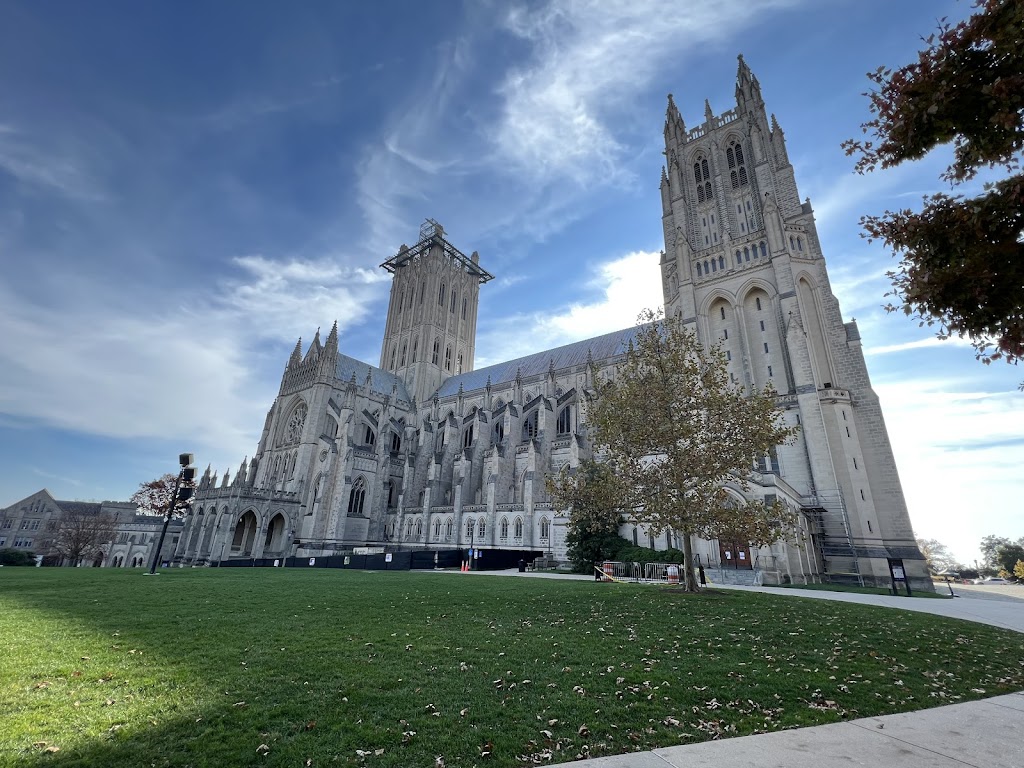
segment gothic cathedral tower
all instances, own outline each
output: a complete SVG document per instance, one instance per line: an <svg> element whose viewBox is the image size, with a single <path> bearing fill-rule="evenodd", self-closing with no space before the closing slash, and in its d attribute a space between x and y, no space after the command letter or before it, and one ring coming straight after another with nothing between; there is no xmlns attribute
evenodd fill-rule
<svg viewBox="0 0 1024 768"><path fill-rule="evenodd" d="M429 218L421 227L417 244L411 248L403 244L397 254L380 265L393 275L389 307L381 352L380 367L401 376L410 395L420 404L429 399L448 377L473 370L479 286L494 277L479 266L479 255L475 252L468 258L445 239L442 226Z"/></svg>
<svg viewBox="0 0 1024 768"><path fill-rule="evenodd" d="M817 523L812 531L827 570L873 583L888 583L889 561L907 559L907 572L919 581L927 578L915 540L877 396L871 388L855 321L844 324L837 299L832 293L809 199L801 202L782 132L774 116L767 116L758 81L740 55L735 92L736 107L716 116L706 100L704 122L688 130L670 94L664 131L667 169L662 170L661 191L665 245L661 266L666 311L694 329L704 344L722 343L732 380L750 388L775 387L787 422L801 426L797 445L780 448L778 456L765 457L764 484L785 483L800 495L806 514Z"/></svg>

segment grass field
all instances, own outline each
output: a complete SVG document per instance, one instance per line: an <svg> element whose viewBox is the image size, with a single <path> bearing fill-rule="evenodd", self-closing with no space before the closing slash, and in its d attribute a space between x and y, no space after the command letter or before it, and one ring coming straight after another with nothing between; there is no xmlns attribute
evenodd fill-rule
<svg viewBox="0 0 1024 768"><path fill-rule="evenodd" d="M0 766L512 766L554 762L915 709L1024 689L1024 647L1016 633L909 612L725 590L690 596L655 587L452 574L295 569L179 570L148 578L128 570L7 568L0 570Z"/></svg>

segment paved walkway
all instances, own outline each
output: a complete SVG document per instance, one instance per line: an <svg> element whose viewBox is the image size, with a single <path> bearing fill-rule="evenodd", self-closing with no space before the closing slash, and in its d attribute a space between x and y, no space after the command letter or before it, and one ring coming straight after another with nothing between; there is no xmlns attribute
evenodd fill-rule
<svg viewBox="0 0 1024 768"><path fill-rule="evenodd" d="M760 768L827 768L833 766L898 766L902 768L1021 768L1024 748L1024 692L902 714L866 718L840 723L633 753L560 764L559 768L721 768L725 766L756 766ZM718 586L723 588L764 592L786 596L859 603L928 613L983 623L1024 633L1024 586L953 586L956 598L943 600L765 587ZM537 578L589 578L550 574L520 574L508 571L490 574Z"/></svg>

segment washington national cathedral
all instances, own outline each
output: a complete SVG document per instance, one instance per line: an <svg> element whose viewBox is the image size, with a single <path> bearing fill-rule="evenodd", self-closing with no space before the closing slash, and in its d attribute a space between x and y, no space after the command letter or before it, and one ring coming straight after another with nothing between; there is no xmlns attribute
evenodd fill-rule
<svg viewBox="0 0 1024 768"><path fill-rule="evenodd" d="M544 477L590 456L585 403L594 378L620 361L637 329L629 328L476 370L475 339L480 292L492 278L476 252L465 256L436 221L426 221L414 246L402 248L380 265L393 276L379 364L364 363L340 352L336 324L326 339L295 347L285 366L278 396L269 409L256 452L232 477L204 475L174 557L178 564L330 557L361 551L386 552L475 550L480 566L536 557L565 560L566 513L552 507ZM810 201L800 199L782 128L766 110L757 79L740 56L733 108L716 116L706 101L703 122L688 128L670 95L664 129L666 163L660 181L665 246L660 265L666 315L679 317L706 345L721 341L732 379L747 387L774 386L785 423L800 426L798 438L759 461L748 496L781 501L797 511L803 540L753 549L742 542L693 540L693 550L705 567L754 571L766 583L846 579L888 586L892 561L900 561L913 583L928 584L924 560L917 548L878 399L871 387L856 322L844 322L830 285ZM673 531L648 531L627 521L620 534L637 544L661 549L680 544Z"/></svg>

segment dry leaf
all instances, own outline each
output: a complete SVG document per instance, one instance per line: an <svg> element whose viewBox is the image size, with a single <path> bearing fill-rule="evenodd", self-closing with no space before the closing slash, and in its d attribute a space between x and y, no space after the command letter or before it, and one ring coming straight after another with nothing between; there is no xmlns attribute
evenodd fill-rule
<svg viewBox="0 0 1024 768"><path fill-rule="evenodd" d="M268 754L271 748L266 744L261 744L257 747L256 752L257 754L264 755Z"/></svg>

